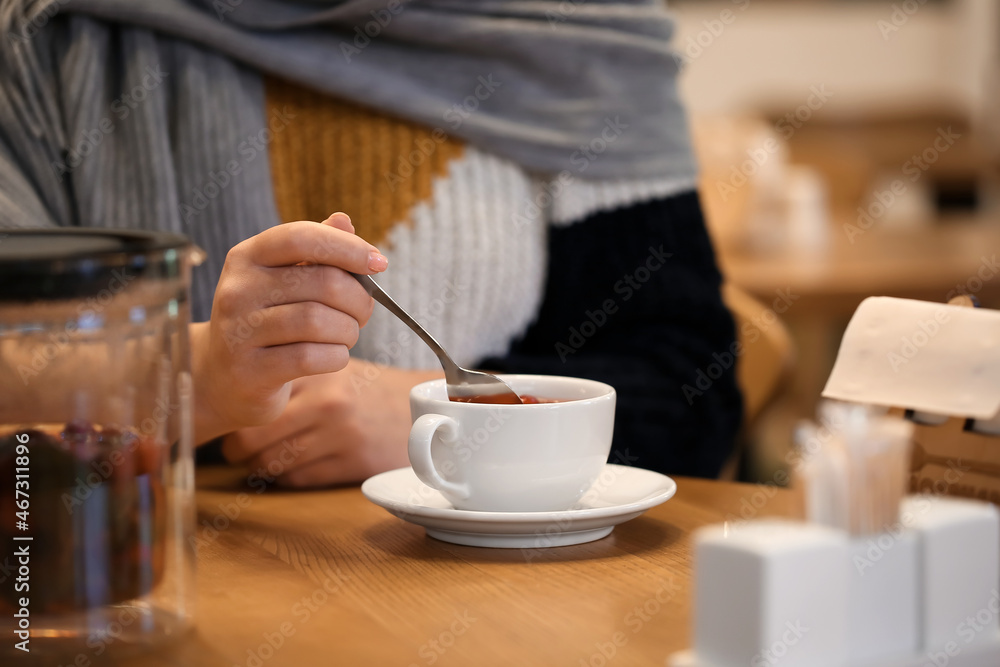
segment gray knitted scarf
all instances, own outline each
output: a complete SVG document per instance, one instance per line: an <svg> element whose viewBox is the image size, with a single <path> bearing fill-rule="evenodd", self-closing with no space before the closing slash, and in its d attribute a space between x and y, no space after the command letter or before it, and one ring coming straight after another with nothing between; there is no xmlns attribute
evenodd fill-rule
<svg viewBox="0 0 1000 667"><path fill-rule="evenodd" d="M0 226L81 226L145 228L183 232L208 251L209 258L193 285L196 320L205 318L227 248L277 222L267 158L267 142L293 120L280 112L266 118L261 71L445 131L539 173L570 172L587 179L691 178L694 173L686 123L675 88L677 62L667 45L673 28L660 0L20 0L0 1Z"/></svg>

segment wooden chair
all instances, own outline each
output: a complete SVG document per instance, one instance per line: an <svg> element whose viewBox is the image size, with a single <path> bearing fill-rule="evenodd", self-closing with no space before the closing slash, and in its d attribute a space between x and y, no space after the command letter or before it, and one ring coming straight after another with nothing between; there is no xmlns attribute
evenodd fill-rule
<svg viewBox="0 0 1000 667"><path fill-rule="evenodd" d="M736 368L737 383L743 395L744 405L743 435L748 434L764 408L776 397L784 382L788 378L794 359L794 347L787 329L772 308L760 302L735 285L726 283L722 291L724 301L734 316L738 340L742 345ZM719 479L735 480L743 452L740 446L724 467Z"/></svg>

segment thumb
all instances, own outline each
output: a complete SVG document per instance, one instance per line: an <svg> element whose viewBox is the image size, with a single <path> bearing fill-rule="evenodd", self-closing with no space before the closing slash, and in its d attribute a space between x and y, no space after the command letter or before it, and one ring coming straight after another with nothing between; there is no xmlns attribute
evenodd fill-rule
<svg viewBox="0 0 1000 667"><path fill-rule="evenodd" d="M340 212L335 212L321 223L353 234L355 230L350 218L346 213Z"/></svg>

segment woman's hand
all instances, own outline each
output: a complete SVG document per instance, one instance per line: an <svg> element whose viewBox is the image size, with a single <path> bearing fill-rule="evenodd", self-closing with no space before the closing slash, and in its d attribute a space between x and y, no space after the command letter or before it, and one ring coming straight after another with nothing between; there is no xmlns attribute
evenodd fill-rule
<svg viewBox="0 0 1000 667"><path fill-rule="evenodd" d="M193 326L191 332L196 404L196 438L199 443L245 426L267 424L282 414L291 394L292 379L342 370L348 363L349 352L373 310L373 301L350 273L370 274L385 270L388 261L371 245L355 235L348 216L338 212L322 223L292 222L273 227L235 246L227 256L216 291L210 322Z"/></svg>
<svg viewBox="0 0 1000 667"><path fill-rule="evenodd" d="M306 377L293 381L291 397L282 415L271 424L242 429L227 436L223 442L223 453L230 462L241 464L259 477L293 487L316 486L360 481L376 473L408 465L407 442L411 423L408 398L410 388L418 383L443 376L442 371L413 371L375 365L368 362L352 359L345 370L338 373Z"/></svg>

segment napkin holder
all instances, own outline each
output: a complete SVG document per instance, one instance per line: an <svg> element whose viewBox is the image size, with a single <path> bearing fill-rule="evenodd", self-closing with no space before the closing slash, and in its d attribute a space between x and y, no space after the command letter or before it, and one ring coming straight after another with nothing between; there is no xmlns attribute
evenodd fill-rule
<svg viewBox="0 0 1000 667"><path fill-rule="evenodd" d="M842 531L801 522L761 520L738 525L724 524L703 529L695 535L694 649L671 656L670 667L938 667L997 667L1000 657L1000 511L989 503L931 496L909 496L902 503L899 525L887 533L859 538Z"/></svg>
<svg viewBox="0 0 1000 667"><path fill-rule="evenodd" d="M916 493L945 494L1000 503L1000 316L1000 311L885 297L873 297L861 302L844 334L837 359L823 393L823 397L887 408L915 422L910 489Z"/></svg>

